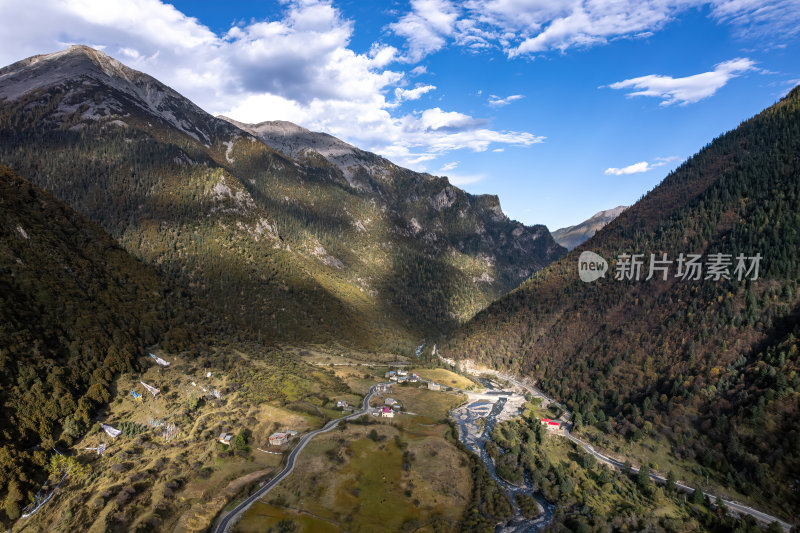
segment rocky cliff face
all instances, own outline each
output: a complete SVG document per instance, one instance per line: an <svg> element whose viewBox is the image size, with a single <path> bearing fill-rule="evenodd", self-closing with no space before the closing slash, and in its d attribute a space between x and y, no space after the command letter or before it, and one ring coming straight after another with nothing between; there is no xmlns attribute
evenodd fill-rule
<svg viewBox="0 0 800 533"><path fill-rule="evenodd" d="M450 184L444 179L402 168L380 156L357 148L328 134L311 131L286 121L273 121L256 124L246 124L224 117L219 117L258 137L271 147L288 156L300 160L313 161L323 159L335 169L330 178L339 178L339 182L383 205L384 209L395 213L402 221L401 228L421 237L428 243L438 242L441 246L451 246L461 250L468 248L476 249L496 263L499 258L501 274L507 278L500 291L509 290L535 271L566 253L549 235L546 227L539 225L529 227L509 219L502 211L498 197L494 195L473 196ZM461 208L454 211L457 221L449 221L455 205ZM463 232L463 226L470 226L472 231Z"/></svg>

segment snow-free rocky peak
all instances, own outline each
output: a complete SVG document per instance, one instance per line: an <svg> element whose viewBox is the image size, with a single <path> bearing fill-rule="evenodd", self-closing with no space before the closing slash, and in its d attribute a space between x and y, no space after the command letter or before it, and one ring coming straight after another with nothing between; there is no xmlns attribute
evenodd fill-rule
<svg viewBox="0 0 800 533"><path fill-rule="evenodd" d="M163 122L207 144L222 129L234 131L223 122L216 120L180 94L148 75L130 68L100 51L81 45L74 45L55 53L33 56L0 69L0 101L11 102L24 97L47 93L51 96L60 95L56 110L46 117L45 123L57 128L64 118L79 112L82 120L116 120L123 123L135 118L156 123ZM103 96L94 96L97 91Z"/></svg>
<svg viewBox="0 0 800 533"><path fill-rule="evenodd" d="M388 178L394 164L384 158L356 147L327 133L311 131L288 121L266 121L255 124L244 123L224 116L218 116L220 118L257 137L274 149L292 158L302 158L311 152L318 154L340 170L350 185L356 188L364 188L368 185L357 178L358 174L363 173L370 178L384 180Z"/></svg>

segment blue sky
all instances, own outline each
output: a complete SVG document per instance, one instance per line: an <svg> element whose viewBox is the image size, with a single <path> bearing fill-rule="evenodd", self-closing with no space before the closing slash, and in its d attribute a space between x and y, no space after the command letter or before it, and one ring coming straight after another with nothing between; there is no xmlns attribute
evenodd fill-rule
<svg viewBox="0 0 800 533"><path fill-rule="evenodd" d="M157 0L47 0L34 11L26 1L6 0L0 3L0 33L6 37L0 55L3 64L77 43L98 47L125 63L159 78L209 111L249 122L283 119L332 134L412 168L446 176L469 192L498 194L506 214L528 224L543 223L554 229L579 222L600 210L634 202L677 165L715 137L776 101L800 80L800 3L796 0L463 0L418 0L398 2L295 0L280 2L161 2Z"/></svg>

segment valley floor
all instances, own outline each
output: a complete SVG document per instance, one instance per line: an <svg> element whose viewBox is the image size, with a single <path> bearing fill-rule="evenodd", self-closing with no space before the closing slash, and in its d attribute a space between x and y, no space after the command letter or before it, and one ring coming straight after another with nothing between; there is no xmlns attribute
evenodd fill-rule
<svg viewBox="0 0 800 533"><path fill-rule="evenodd" d="M91 431L64 454L74 456L88 473L70 476L38 512L15 523L14 531L267 531L493 531L495 524L510 522L502 531L532 531L577 523L589 512L595 523L683 524L677 531L706 530L706 522L720 516L714 508L688 504L686 497L635 481L603 464L602 453L586 459L595 448L569 434L568 411L535 389L506 375L458 374L423 359L386 354L362 353L328 347L278 347L223 343L201 357L156 353L171 363L167 368L150 363L142 374L124 374L114 381L113 396ZM538 421L542 418L559 419L564 429L545 433ZM416 381L390 382L385 375L391 369L404 371ZM270 443L270 434L296 430L297 436L285 443ZM100 422L123 431L113 439L101 429ZM155 397L143 388L142 381L160 390ZM375 390L378 383L391 383L390 390ZM227 445L219 441L223 433L232 436ZM107 445L102 456L92 449ZM392 403L391 417L382 411ZM333 420L349 417L332 428ZM315 434L323 426L331 430Z"/></svg>

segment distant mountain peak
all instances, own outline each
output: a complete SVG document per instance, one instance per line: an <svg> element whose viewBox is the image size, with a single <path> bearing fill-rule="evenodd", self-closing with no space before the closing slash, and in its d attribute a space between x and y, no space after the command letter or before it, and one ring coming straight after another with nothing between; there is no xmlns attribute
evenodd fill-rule
<svg viewBox="0 0 800 533"><path fill-rule="evenodd" d="M622 213L629 206L618 206L612 209L603 210L595 214L588 219L576 225L558 229L552 232L554 240L569 250L573 249L592 237L598 231Z"/></svg>
<svg viewBox="0 0 800 533"><path fill-rule="evenodd" d="M0 98L15 99L33 90L54 86L66 80L81 76L117 78L133 84L136 77L145 75L128 67L100 51L84 45L73 45L65 49L52 53L33 56L22 60L0 69Z"/></svg>

